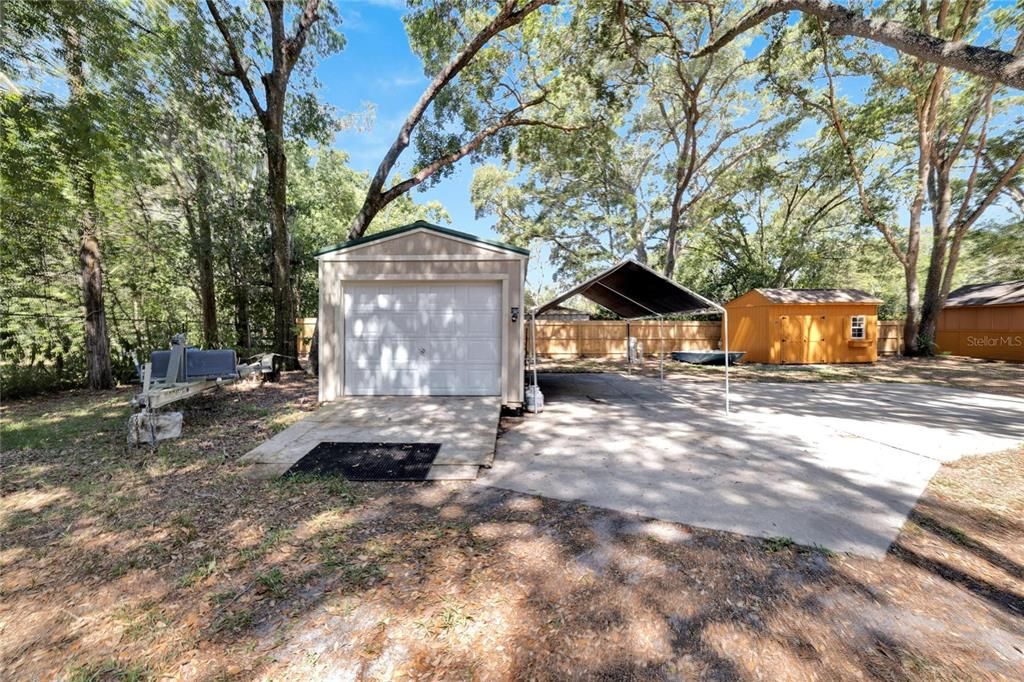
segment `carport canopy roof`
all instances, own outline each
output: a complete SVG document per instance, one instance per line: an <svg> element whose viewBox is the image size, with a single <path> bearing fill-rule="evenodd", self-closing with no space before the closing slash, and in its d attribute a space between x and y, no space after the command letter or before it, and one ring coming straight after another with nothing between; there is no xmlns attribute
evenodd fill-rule
<svg viewBox="0 0 1024 682"><path fill-rule="evenodd" d="M704 297L661 275L650 268L632 259L626 259L538 307L533 310L533 315L540 315L576 295L580 295L625 319L632 319L670 315L722 311L721 306Z"/></svg>

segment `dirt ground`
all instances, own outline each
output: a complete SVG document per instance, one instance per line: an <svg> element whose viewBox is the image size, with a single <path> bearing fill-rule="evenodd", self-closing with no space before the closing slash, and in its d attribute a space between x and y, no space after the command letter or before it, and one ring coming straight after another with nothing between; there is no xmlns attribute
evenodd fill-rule
<svg viewBox="0 0 1024 682"><path fill-rule="evenodd" d="M1024 364L971 358L944 356L925 358L906 358L894 356L881 358L873 364L821 365L774 365L741 363L730 368L730 380L753 382L847 382L870 383L924 383L1024 397ZM581 372L630 371L625 360L583 358L558 360L538 358L538 372ZM664 364L666 375L694 381L721 381L724 373L724 367L699 366L667 360ZM631 370L655 377L659 374L658 358L647 357L642 367L636 366Z"/></svg>
<svg viewBox="0 0 1024 682"><path fill-rule="evenodd" d="M125 446L126 390L95 394L75 392L3 405L0 491L0 678L5 679L556 679L1020 679L1024 656L1024 450L971 458L942 468L884 561L879 562L793 545L788 538L752 539L464 484L355 484L336 479L249 480L235 459L315 406L315 383L297 373L276 384L238 386L186 404L184 437L152 451Z"/></svg>

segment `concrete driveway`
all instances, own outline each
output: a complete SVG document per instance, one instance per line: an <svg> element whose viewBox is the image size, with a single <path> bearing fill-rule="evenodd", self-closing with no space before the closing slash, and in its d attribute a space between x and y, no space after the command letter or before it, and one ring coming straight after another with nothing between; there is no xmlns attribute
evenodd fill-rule
<svg viewBox="0 0 1024 682"><path fill-rule="evenodd" d="M1024 400L926 385L896 384L742 384L734 386L732 415L724 415L721 385L610 374L541 374L540 382L548 405L543 413L529 416L499 438L495 464L478 481L488 485L609 508L654 518L757 536L789 536L795 541L880 558L894 539L914 504L941 463L964 456L1008 449L1024 442Z"/></svg>

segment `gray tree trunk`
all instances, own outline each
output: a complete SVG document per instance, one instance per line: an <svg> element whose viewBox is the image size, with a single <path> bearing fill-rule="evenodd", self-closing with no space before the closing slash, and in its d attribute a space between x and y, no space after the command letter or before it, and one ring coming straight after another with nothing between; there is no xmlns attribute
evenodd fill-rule
<svg viewBox="0 0 1024 682"><path fill-rule="evenodd" d="M199 158L195 172L196 188L197 226L195 254L199 278L199 294L202 317L204 342L207 347L215 347L219 344L217 317L213 251L212 229L209 213L209 184L205 159Z"/></svg>
<svg viewBox="0 0 1024 682"><path fill-rule="evenodd" d="M274 310L273 352L281 356L280 367L287 370L297 369L297 339L291 266L291 242L286 218L287 204L286 194L287 166L283 136L283 109L285 94L283 90L276 92L267 83L267 112L270 124L265 131L265 141L268 170L268 195L270 214L272 257L271 279Z"/></svg>
<svg viewBox="0 0 1024 682"><path fill-rule="evenodd" d="M87 385L93 389L105 389L113 387L109 337L104 305L102 259L97 227L98 225L94 178L89 157L91 126L85 86L84 62L80 36L75 27L66 27L62 36L70 99L73 116L80 122L90 121L88 125L83 125L69 138L71 175L80 206L79 227L79 269L84 315L84 330L87 376Z"/></svg>

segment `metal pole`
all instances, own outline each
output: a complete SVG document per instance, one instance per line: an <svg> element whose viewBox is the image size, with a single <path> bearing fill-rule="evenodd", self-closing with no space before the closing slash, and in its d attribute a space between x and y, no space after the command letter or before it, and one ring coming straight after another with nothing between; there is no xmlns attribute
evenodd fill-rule
<svg viewBox="0 0 1024 682"><path fill-rule="evenodd" d="M631 343L630 345L631 337L631 323L627 319L626 324L627 337L626 340L627 362L628 375L632 375L632 369L633 361Z"/></svg>
<svg viewBox="0 0 1024 682"><path fill-rule="evenodd" d="M532 366L532 372L533 386L537 387L537 375L536 336L536 312L534 309L531 313L531 344Z"/></svg>
<svg viewBox="0 0 1024 682"><path fill-rule="evenodd" d="M728 323L728 312L723 307L723 328L724 340L725 362L725 395L726 414L730 414L730 398L729 375L729 346Z"/></svg>
<svg viewBox="0 0 1024 682"><path fill-rule="evenodd" d="M664 340L663 323L663 316L659 316L659 339L660 377L661 381L664 381L664 355L663 344Z"/></svg>

